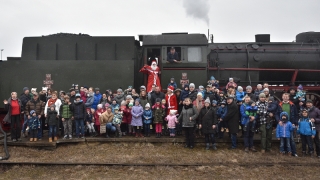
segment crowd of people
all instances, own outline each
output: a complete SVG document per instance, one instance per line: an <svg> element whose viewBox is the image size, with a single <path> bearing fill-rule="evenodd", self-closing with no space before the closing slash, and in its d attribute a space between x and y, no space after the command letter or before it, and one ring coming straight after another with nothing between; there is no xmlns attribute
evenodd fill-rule
<svg viewBox="0 0 320 180"><path fill-rule="evenodd" d="M244 139L245 152L256 152L253 142L254 134L259 133L261 137L261 153L271 151L272 134L274 129L280 144L279 151L281 155L285 154L297 157L297 149L294 139L296 135L300 136L302 143L302 155L314 156L314 150L320 159L320 110L314 106L312 101L306 98L301 84L297 89L291 87L288 93L282 93L282 99L278 102L268 88L268 83L258 84L255 90L249 85L244 88L239 86L231 77L223 90L219 89L219 82L212 76L205 87L200 85L197 89L194 83L184 84L180 90L172 77L164 94L156 84L152 85L152 89L149 93L143 85L137 90L130 86L126 89L118 88L115 94L109 89L101 94L99 88L74 85L68 92L62 91L58 92L44 87L39 93L33 87L30 92L28 87L23 87L23 93L18 97L17 92L12 92L10 98L4 101L5 107L8 111L4 121L11 124L11 135L12 141L21 141L21 136L26 137L30 136L30 141L42 140L43 134L43 129L46 125L49 130L49 142L56 141L60 130L60 134L64 139L81 138L85 136L102 136L107 138L112 137L133 136L137 138L150 137L153 132L157 138L165 136L173 137L184 134L186 141L186 148L194 148L194 138L205 138L205 149L217 149L215 139L228 135L231 139L231 145L229 149L236 149L238 134ZM24 118L24 123L20 129L20 118Z"/></svg>

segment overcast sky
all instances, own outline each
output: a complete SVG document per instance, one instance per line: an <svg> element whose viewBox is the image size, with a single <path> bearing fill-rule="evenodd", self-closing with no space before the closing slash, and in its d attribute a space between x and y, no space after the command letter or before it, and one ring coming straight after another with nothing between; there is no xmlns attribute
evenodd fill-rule
<svg viewBox="0 0 320 180"><path fill-rule="evenodd" d="M136 36L140 34L157 34L165 32L178 32L201 33L207 34L207 29L210 28L210 34L214 34L214 42L253 42L255 34L271 34L271 41L276 42L290 42L294 40L296 35L301 32L312 31L320 32L320 25L319 21L320 13L320 0L0 0L0 49L4 49L2 58L11 57L20 57L21 53L23 37L45 35L63 32L70 33L84 33L93 36Z"/></svg>

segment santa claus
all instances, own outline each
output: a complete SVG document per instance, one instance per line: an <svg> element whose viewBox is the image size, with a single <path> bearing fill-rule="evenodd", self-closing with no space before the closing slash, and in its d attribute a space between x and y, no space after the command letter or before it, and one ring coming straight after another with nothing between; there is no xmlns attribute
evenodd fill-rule
<svg viewBox="0 0 320 180"><path fill-rule="evenodd" d="M178 110L178 105L176 95L172 92L174 91L174 87L173 86L169 86L167 89L167 93L165 97L167 104L167 116L170 112L170 110Z"/></svg>
<svg viewBox="0 0 320 180"><path fill-rule="evenodd" d="M159 78L160 70L157 64L156 60L153 60L151 66L145 65L145 66L141 68L139 72L141 72L145 74L148 74L148 81L147 88L147 92L151 92L152 90L152 85L155 84L161 89L160 79Z"/></svg>

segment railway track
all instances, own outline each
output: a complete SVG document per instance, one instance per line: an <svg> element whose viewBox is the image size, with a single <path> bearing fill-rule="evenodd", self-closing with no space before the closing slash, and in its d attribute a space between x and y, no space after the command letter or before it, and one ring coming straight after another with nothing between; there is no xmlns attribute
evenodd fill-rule
<svg viewBox="0 0 320 180"><path fill-rule="evenodd" d="M318 167L320 166L320 162L312 163L302 163L280 162L273 162L267 163L263 162L257 163L232 163L228 162L222 163L179 163L175 164L169 163L171 164L153 163L101 163L79 162L75 163L65 162L8 162L2 161L0 164L2 166L13 166L17 165L28 166L122 166L129 167L133 166L138 167L155 167L159 166L174 167L186 167L207 166L231 166L252 167L259 167L263 166L267 167L274 166L301 166L306 167L304 166L313 167Z"/></svg>

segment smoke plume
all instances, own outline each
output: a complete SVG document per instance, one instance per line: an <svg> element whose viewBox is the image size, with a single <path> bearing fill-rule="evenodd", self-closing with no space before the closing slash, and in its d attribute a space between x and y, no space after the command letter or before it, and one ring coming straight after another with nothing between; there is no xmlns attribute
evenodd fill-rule
<svg viewBox="0 0 320 180"><path fill-rule="evenodd" d="M185 8L187 16L191 16L191 17L205 21L209 27L209 15L208 17L209 9L209 0L183 0L183 7Z"/></svg>

